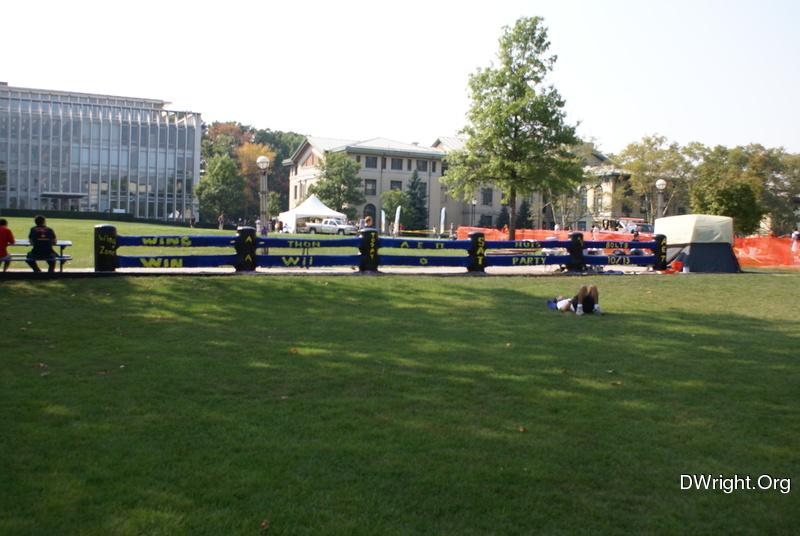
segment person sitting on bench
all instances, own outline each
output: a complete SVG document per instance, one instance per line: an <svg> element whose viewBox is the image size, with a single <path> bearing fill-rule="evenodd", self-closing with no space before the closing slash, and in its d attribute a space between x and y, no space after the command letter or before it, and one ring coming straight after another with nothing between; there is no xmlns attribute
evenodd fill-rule
<svg viewBox="0 0 800 536"><path fill-rule="evenodd" d="M7 246L15 244L15 239L11 230L7 227L8 223L5 218L0 218L0 262L3 262L3 272L7 271L11 263L12 256L7 252Z"/></svg>
<svg viewBox="0 0 800 536"><path fill-rule="evenodd" d="M42 272L35 260L46 260L49 266L48 272L55 273L56 262L55 260L56 254L53 247L57 242L56 235L54 231L46 225L46 220L44 216L40 215L35 217L35 226L30 229L29 236L29 241L32 246L32 250L27 255L27 264L32 268L34 272Z"/></svg>

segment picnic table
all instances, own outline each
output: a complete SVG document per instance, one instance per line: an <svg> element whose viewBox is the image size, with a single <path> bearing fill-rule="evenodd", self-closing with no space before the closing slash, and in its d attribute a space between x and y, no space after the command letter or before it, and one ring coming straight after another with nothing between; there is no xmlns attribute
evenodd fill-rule
<svg viewBox="0 0 800 536"><path fill-rule="evenodd" d="M65 253L65 248L69 247L73 245L72 241L66 240L57 240L55 247L59 249L56 257L49 259L29 259L32 260L41 261L54 260L59 262L59 267L62 272L64 263L73 260L71 256ZM32 247L28 239L20 239L15 241L15 243L8 246L9 248L16 247ZM11 261L24 261L29 260L26 253L11 253Z"/></svg>

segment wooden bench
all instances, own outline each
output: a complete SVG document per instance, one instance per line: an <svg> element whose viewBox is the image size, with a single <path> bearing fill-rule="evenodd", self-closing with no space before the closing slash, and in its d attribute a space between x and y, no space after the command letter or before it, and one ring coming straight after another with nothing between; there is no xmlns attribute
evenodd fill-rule
<svg viewBox="0 0 800 536"><path fill-rule="evenodd" d="M65 263L72 260L71 256L64 253L64 249L73 245L72 241L62 240L58 240L55 247L59 247L59 253L54 257L47 259L30 259L27 257L27 253L10 253L11 261L22 261L33 260L39 262L55 261L59 263L60 271L63 271L63 267ZM31 247L29 240L25 239L15 240L15 243L8 246L8 248L17 247Z"/></svg>

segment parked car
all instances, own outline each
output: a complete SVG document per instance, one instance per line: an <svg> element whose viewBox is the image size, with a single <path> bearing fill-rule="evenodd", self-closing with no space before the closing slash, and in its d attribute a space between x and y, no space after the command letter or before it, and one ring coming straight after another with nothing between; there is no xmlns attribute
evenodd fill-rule
<svg viewBox="0 0 800 536"><path fill-rule="evenodd" d="M357 228L341 219L329 218L319 223L314 222L310 223L306 223L305 229L307 233L314 234L318 233L323 234L353 235L357 234Z"/></svg>

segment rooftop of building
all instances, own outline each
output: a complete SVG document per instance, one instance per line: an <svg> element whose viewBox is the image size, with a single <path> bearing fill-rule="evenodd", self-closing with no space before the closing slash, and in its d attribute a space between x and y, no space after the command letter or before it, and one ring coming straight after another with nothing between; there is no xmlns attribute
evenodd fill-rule
<svg viewBox="0 0 800 536"><path fill-rule="evenodd" d="M173 103L157 99L99 94L71 91L46 89L11 86L6 82L0 82L0 92L9 93L27 94L36 97L41 100L49 101L78 103L89 104L108 104L110 100L115 102L118 106L120 102L144 104L151 108L162 109Z"/></svg>

